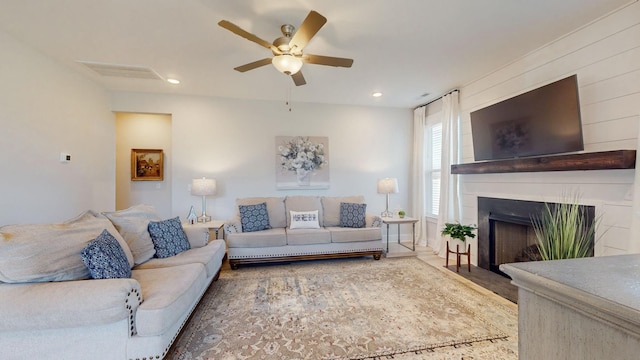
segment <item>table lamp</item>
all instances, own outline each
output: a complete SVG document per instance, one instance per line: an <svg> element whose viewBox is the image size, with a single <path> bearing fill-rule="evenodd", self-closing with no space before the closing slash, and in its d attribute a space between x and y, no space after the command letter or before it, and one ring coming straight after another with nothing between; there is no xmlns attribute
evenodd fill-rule
<svg viewBox="0 0 640 360"><path fill-rule="evenodd" d="M383 217L392 217L393 215L389 210L389 193L397 193L399 192L397 180L396 178L384 178L378 180L377 187L377 192L382 194L386 194L386 210L380 214Z"/></svg>
<svg viewBox="0 0 640 360"><path fill-rule="evenodd" d="M215 179L208 179L204 177L200 179L192 179L191 194L195 196L202 196L202 215L198 218L198 222L206 222L211 221L211 216L206 214L206 197L218 194L217 193L217 185Z"/></svg>

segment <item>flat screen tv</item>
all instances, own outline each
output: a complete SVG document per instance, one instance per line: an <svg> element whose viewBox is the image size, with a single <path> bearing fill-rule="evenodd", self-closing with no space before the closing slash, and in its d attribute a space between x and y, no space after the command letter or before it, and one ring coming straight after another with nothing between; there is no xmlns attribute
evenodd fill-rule
<svg viewBox="0 0 640 360"><path fill-rule="evenodd" d="M577 80L578 76L574 75L508 99L470 113L474 155L476 161L504 159L584 151Z"/></svg>

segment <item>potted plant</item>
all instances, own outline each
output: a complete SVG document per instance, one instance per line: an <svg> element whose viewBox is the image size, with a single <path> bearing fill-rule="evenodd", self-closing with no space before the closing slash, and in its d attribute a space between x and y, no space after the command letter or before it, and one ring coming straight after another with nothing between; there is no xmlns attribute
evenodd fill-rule
<svg viewBox="0 0 640 360"><path fill-rule="evenodd" d="M398 213L399 218L404 218L406 214L404 210L399 210Z"/></svg>
<svg viewBox="0 0 640 360"><path fill-rule="evenodd" d="M444 236L447 235L453 239L457 239L463 242L463 245L466 241L466 238L474 238L476 235L472 232L478 228L474 225L463 225L459 223L446 223L443 229L440 234Z"/></svg>
<svg viewBox="0 0 640 360"><path fill-rule="evenodd" d="M551 205L546 202L543 212L538 216L531 216L532 223L537 239L537 249L542 260L551 260L577 258L593 256L593 245L595 241L595 237L600 218L599 217L589 221L586 212L581 209L579 194L563 195L560 203Z"/></svg>

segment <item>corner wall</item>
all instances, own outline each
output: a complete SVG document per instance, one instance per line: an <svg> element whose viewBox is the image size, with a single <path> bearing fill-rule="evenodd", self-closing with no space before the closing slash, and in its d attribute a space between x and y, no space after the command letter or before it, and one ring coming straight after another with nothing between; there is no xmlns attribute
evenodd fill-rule
<svg viewBox="0 0 640 360"><path fill-rule="evenodd" d="M469 114L473 111L576 73L578 78L585 152L625 149L637 149L640 94L640 3L634 2L527 55L461 88L461 104L463 127L463 163L474 162ZM580 191L584 205L596 205L596 216L602 216L595 256L623 254L635 249L640 239L631 240L630 231L633 213L634 170L608 170L604 171L578 171L504 174L460 175L463 196L463 222L477 223L477 197L482 196L525 200L558 202L563 192ZM477 243L474 239L471 252L477 254Z"/></svg>
<svg viewBox="0 0 640 360"><path fill-rule="evenodd" d="M172 152L171 145L171 115L161 114L116 113L116 210L122 210L137 204L145 204L153 206L158 210L160 215L167 219L170 215L171 203L171 172L166 170L172 168L171 157ZM163 181L131 181L131 149L163 149Z"/></svg>
<svg viewBox="0 0 640 360"><path fill-rule="evenodd" d="M100 86L24 45L4 32L0 31L0 119L2 138L0 142L0 198L2 202L0 209L0 225L17 223L54 222L66 220L88 209L101 210L113 210L115 201L115 118L109 107L109 96ZM70 153L72 157L69 163L60 163L60 152Z"/></svg>
<svg viewBox="0 0 640 360"><path fill-rule="evenodd" d="M385 196L376 192L377 178L398 177L400 192L391 196L391 208L409 208L409 177L413 115L411 109L404 109L304 103L293 103L291 113L283 102L241 100L205 97L116 92L112 96L113 111L172 114L172 152L170 161L174 166L164 169L171 172L172 204L171 215L185 218L191 205L200 213L201 199L190 194L189 187L193 178L204 176L217 179L218 195L207 198L207 212L215 219L226 220L236 213L235 199L239 197L262 196L309 195L329 196L364 195L368 205L367 212L380 213L385 207ZM275 136L328 136L330 152L330 188L326 190L276 190L275 180L276 170Z"/></svg>

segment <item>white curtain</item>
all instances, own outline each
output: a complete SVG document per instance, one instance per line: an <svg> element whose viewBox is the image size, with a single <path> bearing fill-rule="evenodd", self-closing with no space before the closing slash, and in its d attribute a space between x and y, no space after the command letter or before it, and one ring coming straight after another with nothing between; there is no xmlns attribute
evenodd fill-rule
<svg viewBox="0 0 640 360"><path fill-rule="evenodd" d="M426 224L424 211L425 207L425 199L424 188L425 177L424 154L424 136L426 124L426 120L425 115L426 111L425 106L414 109L413 136L412 181L411 187L412 205L412 216L418 219L415 229L416 242L426 246L427 242L426 233Z"/></svg>
<svg viewBox="0 0 640 360"><path fill-rule="evenodd" d="M459 164L461 155L459 150L460 138L460 130L459 95L458 90L442 97L443 106L442 111L442 146L440 196L439 213L436 234L436 240L434 243L433 250L442 257L446 257L446 242L442 240L440 232L446 222L457 222L461 221L461 207L459 194L458 177L450 173L450 166L453 164Z"/></svg>

